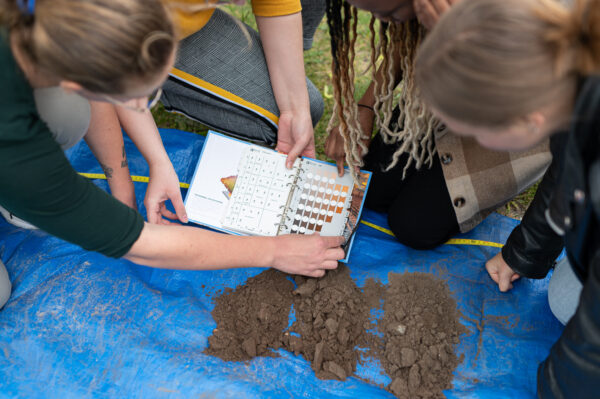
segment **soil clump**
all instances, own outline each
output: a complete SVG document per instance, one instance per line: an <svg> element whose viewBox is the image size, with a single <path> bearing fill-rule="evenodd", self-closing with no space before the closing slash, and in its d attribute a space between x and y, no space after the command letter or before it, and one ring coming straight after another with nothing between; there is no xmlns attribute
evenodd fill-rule
<svg viewBox="0 0 600 399"><path fill-rule="evenodd" d="M383 295L383 317L377 325L378 331L384 335L381 345L371 347L371 354L378 358L386 372L392 379L391 384L385 388L400 398L444 398L443 390L452 388L453 371L462 360L456 357L454 346L459 343L460 334L469 332L459 321L460 314L445 282L429 274L423 273L411 273L401 274L389 273L388 278L389 282Z"/></svg>
<svg viewBox="0 0 600 399"><path fill-rule="evenodd" d="M292 324L287 349L307 359L318 378L344 380L355 372L360 355L356 347L364 347L369 326L369 309L363 294L352 279L346 266L341 266L329 272L321 279L294 277L298 287L294 292L294 307L296 314L296 321Z"/></svg>
<svg viewBox="0 0 600 399"><path fill-rule="evenodd" d="M234 290L227 287L222 294L215 298L215 307L212 312L212 316L217 323L217 327L208 339L209 345L204 353L216 356L226 361L240 361L249 360L257 356L277 356L276 352L269 350L281 348L284 331L288 325L288 316L292 305L294 284L284 274L273 269L269 269L247 280L245 284L239 286Z"/></svg>

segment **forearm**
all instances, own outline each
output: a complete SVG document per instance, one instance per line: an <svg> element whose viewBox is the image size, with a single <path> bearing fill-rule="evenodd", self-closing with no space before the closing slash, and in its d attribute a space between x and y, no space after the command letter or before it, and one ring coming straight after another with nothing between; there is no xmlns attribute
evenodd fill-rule
<svg viewBox="0 0 600 399"><path fill-rule="evenodd" d="M117 115L113 105L107 103L91 101L91 119L88 131L84 138L94 155L99 162L106 176L112 192L115 193L133 192L133 184L131 180L125 151L123 138ZM130 199L118 198L126 203Z"/></svg>
<svg viewBox="0 0 600 399"><path fill-rule="evenodd" d="M256 17L258 27L268 67L269 74L275 97L280 113L293 112L293 113L304 112L310 115L310 107L304 66L302 36L302 21L300 12L290 15L271 17Z"/></svg>
<svg viewBox="0 0 600 399"><path fill-rule="evenodd" d="M553 158L550 165L537 189L536 193L524 216L522 221L513 231L507 240L506 244L502 249L502 255L506 263L516 272L525 277L532 278L544 278L552 266L555 260L562 250L564 245L563 238L554 231L548 223L545 214L562 173L563 151L566 145L565 141L567 136L563 133L552 137L550 142Z"/></svg>
<svg viewBox="0 0 600 399"><path fill-rule="evenodd" d="M227 235L193 227L183 226L169 226L146 224L140 236L125 257L133 262L153 267L177 269L204 270L244 267L270 267L273 263L274 243L276 239L272 237L251 237Z"/></svg>
<svg viewBox="0 0 600 399"><path fill-rule="evenodd" d="M155 122L150 112L146 112L142 113L116 106L116 110L120 124L134 143L151 168L170 161L163 144Z"/></svg>

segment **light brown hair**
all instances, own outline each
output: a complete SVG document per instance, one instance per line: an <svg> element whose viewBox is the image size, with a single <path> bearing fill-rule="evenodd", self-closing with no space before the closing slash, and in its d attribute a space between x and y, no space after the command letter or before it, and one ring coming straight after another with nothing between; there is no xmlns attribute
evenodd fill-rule
<svg viewBox="0 0 600 399"><path fill-rule="evenodd" d="M60 79L74 81L91 92L107 94L123 94L131 84L155 78L163 72L176 46L176 41L171 20L160 0L36 0L34 15L29 15L18 8L15 0L1 0L0 23L8 28L11 34L15 34L19 47L27 58L39 69Z"/></svg>
<svg viewBox="0 0 600 399"><path fill-rule="evenodd" d="M576 0L571 10L554 0L465 0L453 7L436 26L420 48L416 63L417 83L424 99L442 114L475 126L503 127L553 104L573 103L578 83L585 76L600 72L600 0Z"/></svg>
<svg viewBox="0 0 600 399"><path fill-rule="evenodd" d="M409 21L402 24L391 24L377 21L372 16L369 27L371 35L371 64L375 89L375 126L387 144L394 144L398 146L388 170L394 167L402 154L407 153L409 157L404 167L405 172L414 162L417 169L424 165L431 166L435 152L433 134L439 123L426 108L420 99L414 83L414 62L416 51L424 36L424 28L415 21ZM346 162L354 173L354 166L362 166L362 158L368 150L362 142L363 136L358 119L358 111L354 96L354 47L357 37L357 10L342 0L327 0L327 12L333 61L332 77L335 101L332 116L328 126L328 132L339 123L339 131L344 140L346 157ZM402 79L396 98L394 94L395 86L394 78L397 71L401 71ZM397 103L400 108L399 119L392 121L393 107ZM377 66L379 58L383 77L380 84L376 78ZM396 59L400 59L400 65L395 64Z"/></svg>

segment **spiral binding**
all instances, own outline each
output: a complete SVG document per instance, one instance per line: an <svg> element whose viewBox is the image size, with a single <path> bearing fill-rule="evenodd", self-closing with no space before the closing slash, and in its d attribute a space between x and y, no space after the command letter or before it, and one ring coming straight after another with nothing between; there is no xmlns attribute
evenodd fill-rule
<svg viewBox="0 0 600 399"><path fill-rule="evenodd" d="M290 182L286 183L285 187L295 187L299 189L301 188L299 184L297 184L296 179L294 182Z"/></svg>
<svg viewBox="0 0 600 399"><path fill-rule="evenodd" d="M282 208L283 206L283 212L276 217L282 217L282 220L274 225L278 225L278 234L284 229L292 229L287 223L293 220L288 215L289 208L293 197L293 192L296 190L291 190L292 186L299 190L301 188L298 183L299 177L301 173L306 173L302 166L301 162L297 168L297 172L294 177L293 181L287 182L285 186L290 188L290 192L287 200L285 205L279 207Z"/></svg>
<svg viewBox="0 0 600 399"><path fill-rule="evenodd" d="M276 217L285 218L288 220L286 221L292 221L292 220L289 216L289 215L285 214L287 215L281 214L277 214ZM281 223L281 222L280 223L276 223L273 225L280 225Z"/></svg>

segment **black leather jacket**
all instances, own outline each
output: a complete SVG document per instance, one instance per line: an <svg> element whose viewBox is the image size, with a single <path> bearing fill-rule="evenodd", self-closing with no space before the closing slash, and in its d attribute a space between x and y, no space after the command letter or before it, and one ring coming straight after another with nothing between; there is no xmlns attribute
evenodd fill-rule
<svg viewBox="0 0 600 399"><path fill-rule="evenodd" d="M511 234L502 252L503 258L514 271L528 278L544 278L564 246L566 247L567 255L575 273L584 285L576 313L566 326L561 337L551 349L548 357L538 368L538 396L542 398L600 398L600 76L587 78L580 91L575 108L575 118L569 132L557 135L551 139L552 163L541 182L535 197L522 222Z"/></svg>

